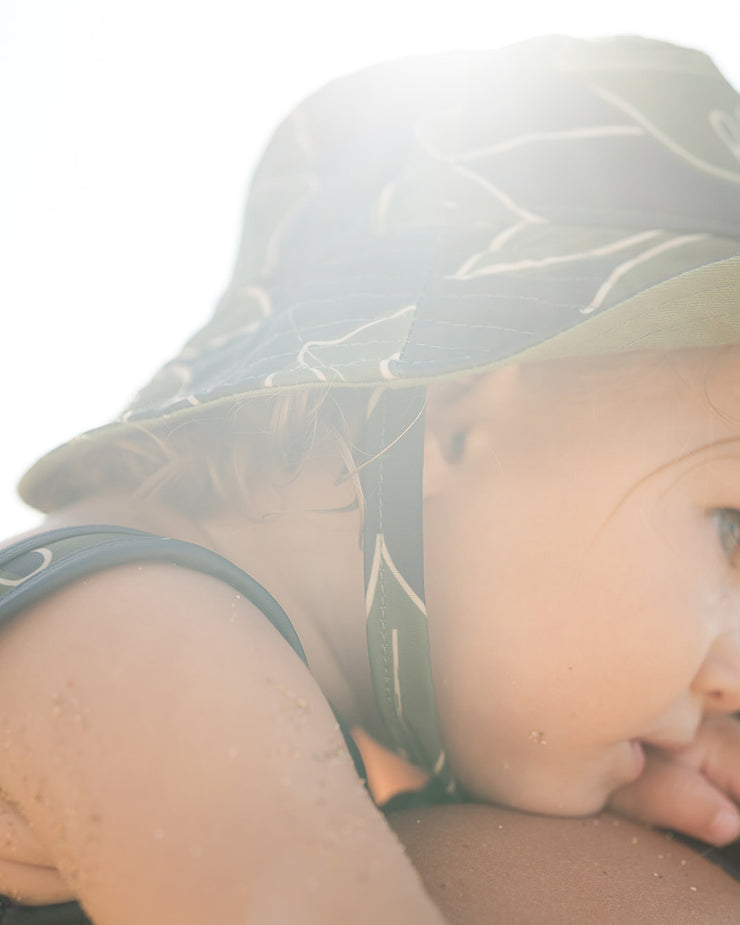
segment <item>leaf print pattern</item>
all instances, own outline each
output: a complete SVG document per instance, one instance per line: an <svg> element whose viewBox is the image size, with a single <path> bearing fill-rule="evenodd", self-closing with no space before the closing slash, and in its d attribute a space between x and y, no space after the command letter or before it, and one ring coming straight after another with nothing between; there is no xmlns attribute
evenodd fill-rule
<svg viewBox="0 0 740 925"><path fill-rule="evenodd" d="M335 82L305 101L279 128L256 173L246 212L243 243L233 282L211 320L137 398L122 420L143 420L233 395L324 383L349 384L426 381L437 376L480 368L529 350L675 275L738 255L740 231L740 165L737 158L738 96L704 55L664 43L627 38L596 43L559 37L531 41L496 52L446 54L390 62Z"/></svg>

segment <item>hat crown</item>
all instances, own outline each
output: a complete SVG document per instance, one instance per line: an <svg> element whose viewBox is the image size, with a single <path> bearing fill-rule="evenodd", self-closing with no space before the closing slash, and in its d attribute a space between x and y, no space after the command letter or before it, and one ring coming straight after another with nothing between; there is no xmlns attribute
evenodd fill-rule
<svg viewBox="0 0 740 925"><path fill-rule="evenodd" d="M337 80L305 100L277 130L256 173L246 211L244 236L234 279L235 288L253 282L301 285L317 262L330 260L349 238L485 228L502 230L518 222L663 229L740 236L740 98L704 53L648 39L629 37L592 41L556 36L531 40L496 51L446 53L387 62Z"/></svg>

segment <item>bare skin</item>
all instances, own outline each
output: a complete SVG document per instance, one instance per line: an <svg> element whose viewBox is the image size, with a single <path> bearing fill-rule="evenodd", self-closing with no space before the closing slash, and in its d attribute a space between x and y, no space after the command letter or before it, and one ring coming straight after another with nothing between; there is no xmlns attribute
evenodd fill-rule
<svg viewBox="0 0 740 925"><path fill-rule="evenodd" d="M229 891L204 890L203 885L229 882L235 856L246 870L259 869L264 908L291 921L339 922L348 914L355 921L435 921L432 911L404 904L403 895L414 880L374 812L357 790L340 741L314 717L323 702L291 669L292 658L280 665L280 683L261 680L273 693L271 723L279 719L277 734L291 739L295 751L282 756L282 772L303 782L313 773L317 791L331 793L330 803L317 800L318 819L292 814L288 831L281 827L268 838L270 817L286 818L285 788L279 788L280 806L271 805L269 779L249 757L260 742L252 734L243 753L228 752L242 792L244 774L258 787L263 805L258 819L238 820L261 837L240 843L234 831L220 827L215 844L208 819L193 811L218 772L218 796L224 796L224 774L199 762L194 774L192 755L214 751L214 739L193 744L191 736L200 709L219 710L223 721L212 731L229 750L239 741L221 704L185 702L182 706L189 728L178 734L174 715L158 716L158 705L168 701L161 688L210 669L186 644L179 646L180 664L174 677L159 664L151 675L100 617L102 606L95 611L96 634L80 608L99 595L121 597L126 608L137 601L136 584L178 607L177 627L162 626L163 657L172 662L172 632L192 636L200 657L209 641L197 616L202 598L210 609L243 619L264 658L259 626L273 634L225 589L197 575L123 569L66 594L4 640L2 695L14 702L20 679L19 660L28 643L36 651L37 632L51 643L33 679L25 662L25 714L34 716L33 733L20 727L5 744L10 755L34 751L35 740L63 735L69 746L57 759L55 781L47 781L37 762L24 761L18 816L5 842L7 852L28 862L0 865L0 889L40 903L80 896L100 923L159 921L211 915ZM400 813L390 820L431 897L451 923L634 922L731 922L740 898L740 885L694 852L636 824L608 816L586 820L546 818L478 805ZM349 858L347 842L325 843L334 818L349 811L354 820L349 832L355 841L358 821L375 830L366 840L372 863L362 849ZM332 896L340 871L352 890L327 905L317 905L304 848L312 843L320 854L316 883L329 869L333 875L322 891ZM351 871L373 870L369 891L393 897L392 909L383 909L367 894L363 911L355 907L364 891ZM87 686L67 683L80 655L88 666ZM262 922L262 910L252 908L248 917L223 903L231 921ZM225 650L219 652L217 675L200 679L223 692ZM80 789L76 782L84 771L88 780L111 778L110 788ZM112 700L100 695L111 686L111 662L124 683ZM121 757L124 745L148 755L143 768ZM301 840L302 825L316 825L324 838ZM165 755L150 738L166 723ZM316 736L328 736L324 759L316 763ZM89 677L90 649L101 668L100 678ZM136 793L138 806L122 805L122 792ZM99 767L99 752L116 760L113 765ZM254 893L236 897L238 903L255 903ZM224 638L224 648L233 650L239 637ZM161 806L162 788L172 796L170 805ZM118 699L125 715L110 717ZM140 729L142 714L149 718L150 732ZM112 620L119 628L124 615L113 612ZM180 755L178 737L189 754ZM311 744L299 745L305 731ZM110 645L110 659L99 656ZM163 781L151 774L159 766ZM56 653L72 649L61 661ZM188 791L199 787L198 800ZM390 868L379 861L386 854Z"/></svg>
<svg viewBox="0 0 740 925"><path fill-rule="evenodd" d="M611 798L619 811L719 844L740 835L740 727L731 715L740 709L740 382L737 348L661 355L649 354L504 368L479 379L461 397L432 396L428 409L425 472L425 573L435 691L447 753L456 777L476 799L552 815L577 816L599 812Z"/></svg>
<svg viewBox="0 0 740 925"><path fill-rule="evenodd" d="M442 922L386 824L358 780L330 710L314 680L263 617L233 591L214 580L171 567L146 565L113 570L53 596L4 633L0 654L0 739L3 744L2 786L17 811L21 836L7 848L27 868L25 881L15 877L12 867L0 864L0 889L31 903L75 895L98 925L223 922L246 923ZM43 881L49 868L58 872L57 888Z"/></svg>
<svg viewBox="0 0 740 925"><path fill-rule="evenodd" d="M280 491L266 485L254 496L252 514L284 512L262 521L229 508L197 524L158 504L98 498L52 517L45 526L100 522L119 523L205 544L243 566L280 599L304 643L312 671L308 672L263 617L230 589L205 576L149 562L94 575L40 603L3 632L0 648L0 784L13 835L0 868L0 889L32 902L77 895L98 925L216 922L442 922L389 829L358 782L328 703L348 726L359 724L380 736L367 668L357 514L346 511L350 488L334 481L340 462L323 449ZM585 420L610 421L606 497L599 480L604 428L586 433L594 506L584 503L586 479L577 482L578 517L573 517L572 439L563 445L562 424L549 411L531 416L540 455L553 437L546 468L557 492L546 481L518 484L531 452L476 408L479 392L457 405L445 404L429 434L425 486L430 535L430 621L435 677L452 764L483 800L506 798L527 810L586 815L599 810L620 785L635 815L654 813L698 835L728 841L712 828L717 806L736 808L739 737L712 759L688 756L674 719L693 735L705 719L728 718L740 697L738 569L734 532L715 512L737 506L739 420L728 413L740 393L737 364L729 364L708 411L703 378L693 366L679 378L684 390L656 388L657 415L640 392L646 439L626 445L615 422L634 434L632 410L620 419L608 393ZM591 869L595 857L611 861L615 896L625 905L640 896L640 921L664 922L674 906L653 902L644 881L662 835L626 845L622 829L570 819L545 819L493 809L436 809L397 825L430 891L452 922L499 909L519 910L520 921L553 921L544 897L573 867L582 874L573 903L590 911L604 893ZM696 864L704 879L695 883L709 922L721 921L728 902L740 900L739 886L710 865ZM710 445L710 465L656 484L642 477L691 447ZM509 384L493 376L481 407L514 413ZM481 888L440 895L440 867ZM670 765L670 775L648 755L647 788L641 786L640 739ZM513 585L491 580L490 562L501 562L511 558ZM505 502L513 508L509 533L489 529ZM445 439L466 426L462 454L445 452ZM503 812L511 820L512 842L494 841ZM688 813L679 798L688 780L698 784ZM528 884L532 859L543 872L540 894ZM593 529L626 496L595 545ZM39 875L33 884L13 876L18 862ZM537 645L556 617L551 650ZM734 452L714 453L720 429ZM479 867L462 846L480 842ZM647 571L639 542L657 563ZM614 453L625 445L635 452L618 461ZM519 638L527 619L535 624L528 638ZM411 833L429 822L421 844ZM509 758L528 773L510 774ZM686 424L660 429L655 420ZM550 609L537 611L539 593Z"/></svg>
<svg viewBox="0 0 740 925"><path fill-rule="evenodd" d="M733 925L737 920L740 884L691 849L664 834L607 812L590 819L563 819L534 816L492 806L450 806L397 814L389 819L422 877L426 888L452 925L488 925L495 921L511 925L591 925L595 922L622 925L671 922L677 925Z"/></svg>

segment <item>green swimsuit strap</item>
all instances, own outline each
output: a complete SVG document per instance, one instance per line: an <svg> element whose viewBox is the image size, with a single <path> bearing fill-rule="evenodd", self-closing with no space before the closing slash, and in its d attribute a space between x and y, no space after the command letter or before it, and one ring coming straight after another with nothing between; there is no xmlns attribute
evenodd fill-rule
<svg viewBox="0 0 740 925"><path fill-rule="evenodd" d="M362 456L357 459L365 503L363 538L367 641L371 673L376 702L389 737L398 754L429 771L432 776L432 788L439 796L455 794L455 785L449 770L438 726L431 666L424 588L422 494L425 388L399 391L385 390L376 392L370 405Z"/></svg>
<svg viewBox="0 0 740 925"><path fill-rule="evenodd" d="M241 593L262 612L306 664L306 656L294 627L282 608L263 586L229 560L202 546L114 525L92 525L63 528L35 535L13 544L0 552L0 627L22 611L63 586L102 569L146 560L170 563L208 574L228 584Z"/></svg>

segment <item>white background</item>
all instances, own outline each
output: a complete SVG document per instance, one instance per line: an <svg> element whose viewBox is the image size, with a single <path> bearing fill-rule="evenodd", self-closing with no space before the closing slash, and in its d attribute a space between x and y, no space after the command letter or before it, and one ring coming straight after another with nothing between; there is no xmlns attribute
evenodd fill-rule
<svg viewBox="0 0 740 925"><path fill-rule="evenodd" d="M639 32L709 51L729 79L740 88L740 4L735 0L705 0L694 4L624 0L576 2L381 0L202 0L0 0L0 394L3 398L0 437L0 537L32 525L35 515L14 499L13 485L25 467L43 452L77 432L107 421L207 315L230 274L248 175L273 126L297 100L329 78L371 62L402 54L457 48L495 47L537 33L563 32L585 36Z"/></svg>

